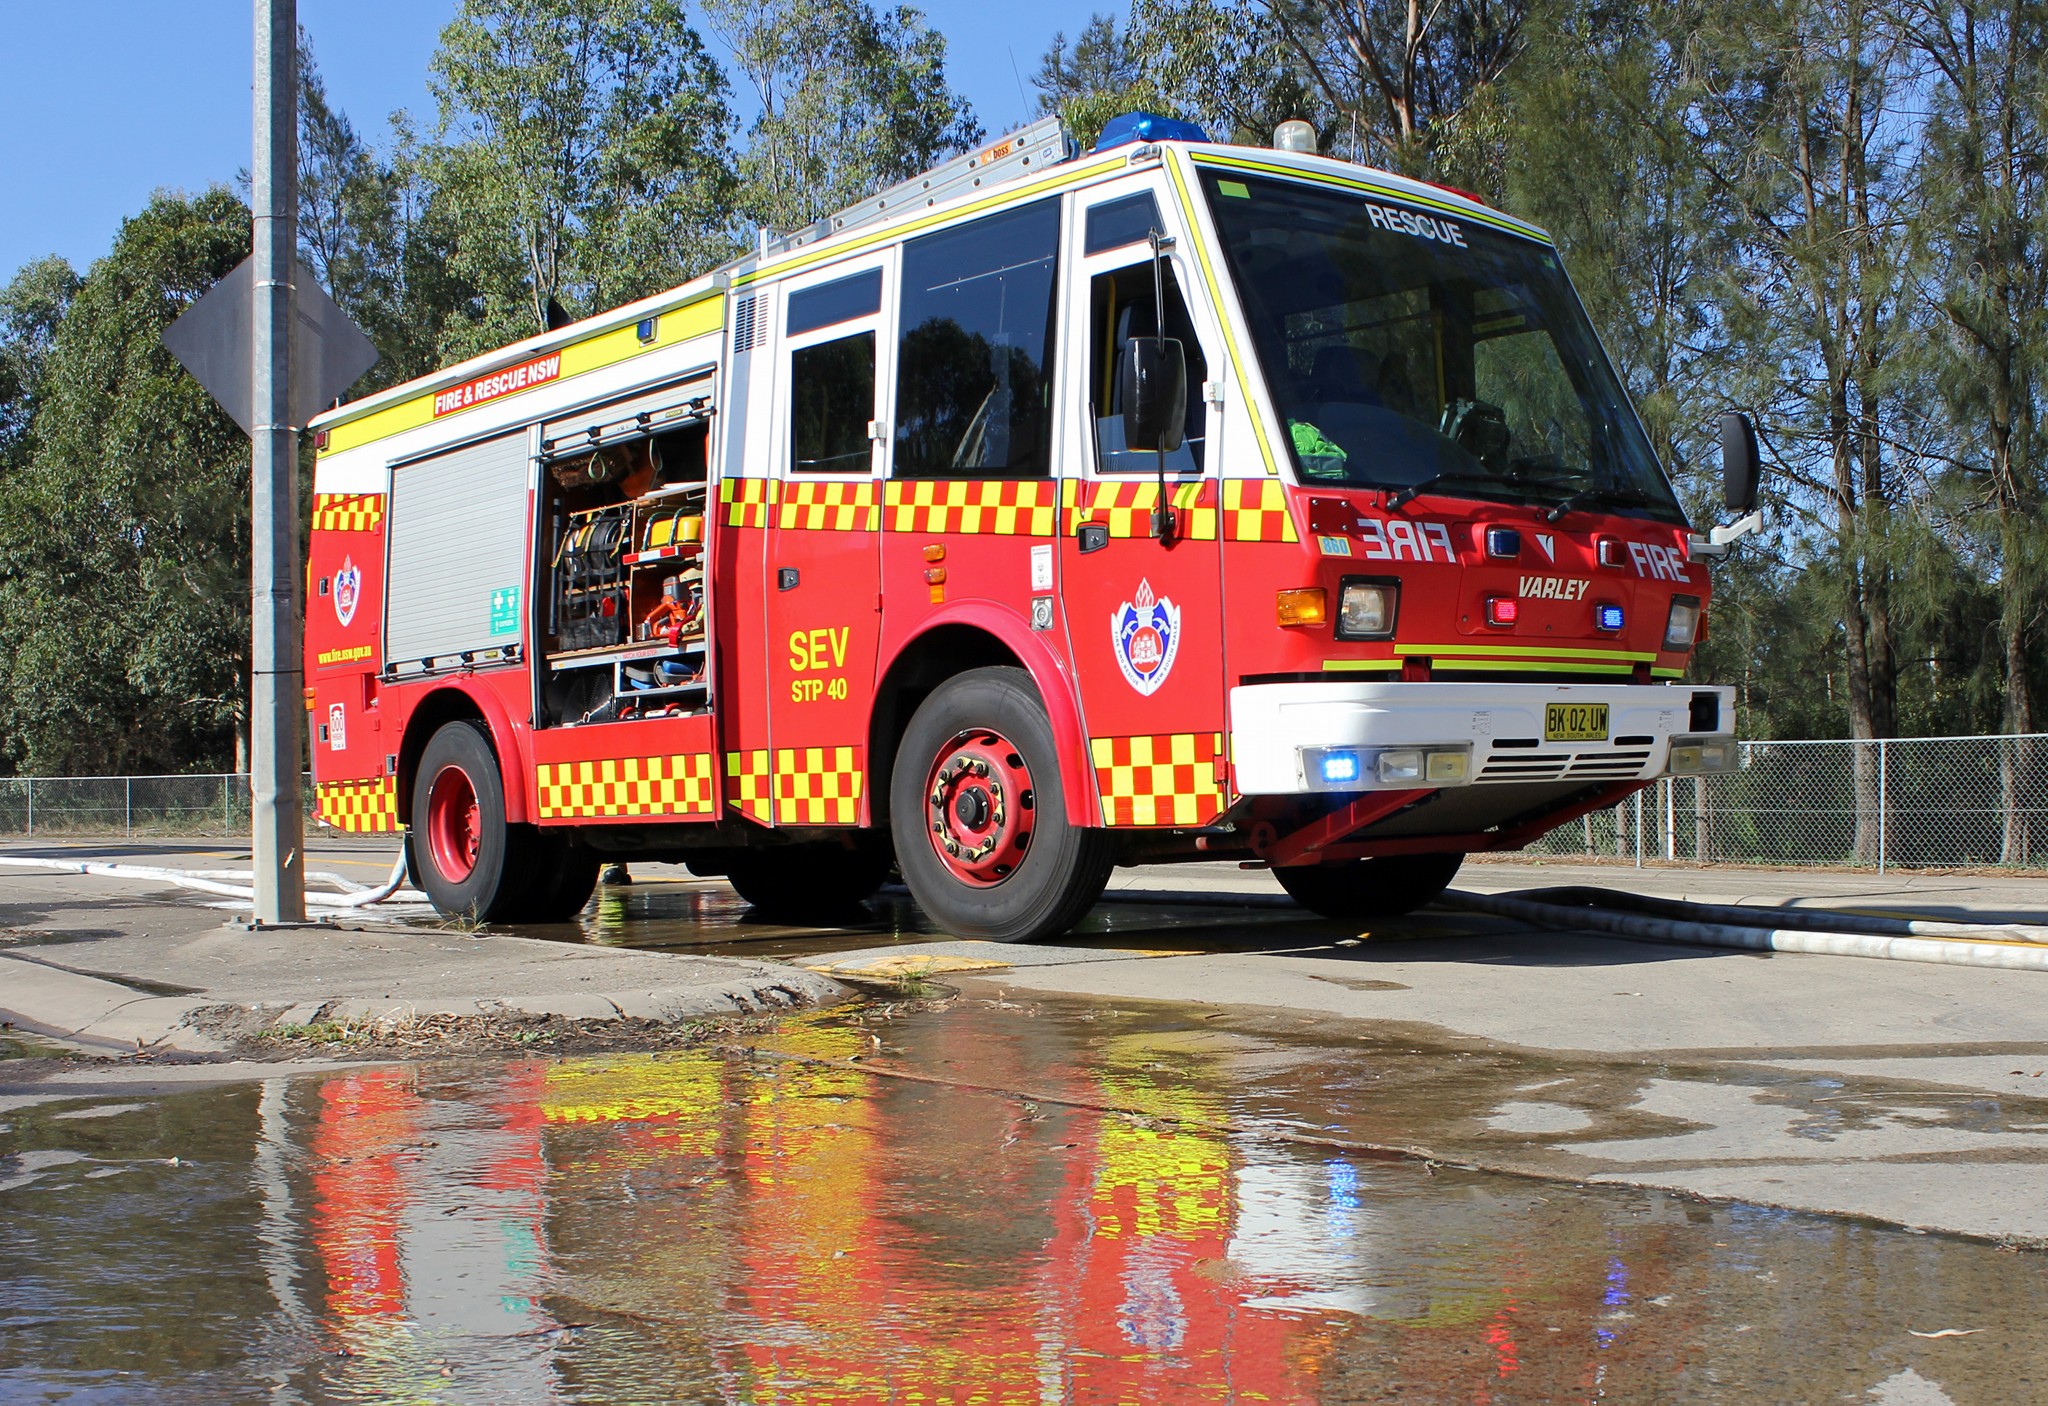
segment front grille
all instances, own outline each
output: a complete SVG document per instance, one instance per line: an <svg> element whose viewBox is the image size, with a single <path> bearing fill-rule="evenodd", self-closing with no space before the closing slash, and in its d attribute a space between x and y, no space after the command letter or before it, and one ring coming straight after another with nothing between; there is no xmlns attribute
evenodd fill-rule
<svg viewBox="0 0 2048 1406"><path fill-rule="evenodd" d="M1477 782L1513 782L1590 779L1628 779L1637 776L1648 761L1649 749L1604 749L1580 752L1557 751L1497 753L1488 757L1477 775Z"/></svg>

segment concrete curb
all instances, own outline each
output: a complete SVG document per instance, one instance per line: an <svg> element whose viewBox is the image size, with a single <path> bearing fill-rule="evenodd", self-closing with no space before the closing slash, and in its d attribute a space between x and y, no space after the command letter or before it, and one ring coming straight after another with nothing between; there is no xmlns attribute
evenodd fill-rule
<svg viewBox="0 0 2048 1406"><path fill-rule="evenodd" d="M544 996L434 996L400 999L351 996L251 1004L205 995L153 996L111 980L66 970L9 954L0 954L0 1016L25 1031L74 1043L94 1051L132 1053L139 1049L219 1054L233 1046L194 1023L202 1012L218 1027L221 1012L242 1013L249 1033L284 1025L309 1025L323 1020L399 1027L429 1016L485 1017L512 1014L592 1021L639 1019L667 1023L715 1017L776 1012L836 1003L851 996L849 989L825 976L798 968L776 968L702 984L609 992L574 991Z"/></svg>
<svg viewBox="0 0 2048 1406"><path fill-rule="evenodd" d="M217 1053L227 1049L222 1042L184 1024L194 1010L216 1003L189 996L151 996L116 982L0 954L0 1015L24 1030L97 1048L132 1052L139 1047L171 1048L191 1052Z"/></svg>

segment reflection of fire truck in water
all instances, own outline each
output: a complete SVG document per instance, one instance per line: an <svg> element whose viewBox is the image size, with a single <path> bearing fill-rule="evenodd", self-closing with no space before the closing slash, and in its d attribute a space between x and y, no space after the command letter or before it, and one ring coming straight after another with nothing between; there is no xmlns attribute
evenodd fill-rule
<svg viewBox="0 0 2048 1406"><path fill-rule="evenodd" d="M474 1389L486 1373L503 1399L716 1400L756 1403L1341 1401L1362 1399L1551 1400L1651 1395L1703 1352L1699 1325L1683 1307L1637 1323L1642 1306L1680 1289L1697 1299L1716 1258L1699 1236L1673 1244L1689 1209L1613 1211L1517 1181L1466 1181L1233 1134L1229 1058L1181 1032L1114 1032L1085 1076L1041 1074L1084 1106L1034 1105L988 1092L1034 1059L1028 1043L968 1025L902 1036L975 1088L900 1080L846 1062L870 1047L859 1028L792 1022L768 1045L818 1062L732 1060L704 1053L581 1058L425 1079L413 1071L350 1071L323 1081L312 1128L309 1227L320 1272L311 1301L340 1353L324 1375L380 1399L413 1396L447 1364ZM581 1341L548 1338L564 1322L597 1327Z"/></svg>
<svg viewBox="0 0 2048 1406"><path fill-rule="evenodd" d="M582 905L603 854L680 859L791 917L846 911L896 867L936 922L958 933L1022 939L1061 931L1093 904L1113 864L1208 857L1262 861L1309 907L1343 916L1401 911L1436 894L1468 851L1510 849L1667 774L1732 765L1731 692L1679 683L1702 622L1707 576L1679 506L1543 234L1460 194L1307 154L1213 145L1184 124L1134 116L1080 155L1049 121L682 287L321 416L307 634L319 814L346 831L407 830L416 878L444 911L559 918Z"/></svg>

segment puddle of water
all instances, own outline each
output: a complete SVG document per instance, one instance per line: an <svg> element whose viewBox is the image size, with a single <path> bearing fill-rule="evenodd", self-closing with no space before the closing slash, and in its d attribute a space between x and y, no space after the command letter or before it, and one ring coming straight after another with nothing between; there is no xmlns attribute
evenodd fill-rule
<svg viewBox="0 0 2048 1406"><path fill-rule="evenodd" d="M748 904L724 884L656 879L625 886L604 886L573 923L501 929L506 932L548 940L755 959L789 960L855 948L913 944L947 938L901 889L887 889L859 906L844 925L825 928L791 926L759 920ZM1142 939L1155 945L1169 934L1175 943L1191 943L1206 951L1266 950L1278 946L1306 945L1319 948L1349 931L1301 911L1208 904L1112 903L1100 904L1075 930L1059 939L1062 946L1125 946Z"/></svg>
<svg viewBox="0 0 2048 1406"><path fill-rule="evenodd" d="M1830 1219L1390 1162L1333 1144L1455 1097L1479 1113L1519 1090L1555 1100L1566 1085L1521 1066L1396 1044L1373 1047L1092 1005L962 1004L887 1019L845 1012L794 1020L746 1051L334 1071L149 1100L109 1099L23 1109L0 1138L0 1221L0 1398L358 1401L1075 1402L1261 1402L1864 1399L1883 1383L1922 1379L1954 1401L2020 1400L2048 1381L2048 1349L2037 1329L2042 1257Z"/></svg>

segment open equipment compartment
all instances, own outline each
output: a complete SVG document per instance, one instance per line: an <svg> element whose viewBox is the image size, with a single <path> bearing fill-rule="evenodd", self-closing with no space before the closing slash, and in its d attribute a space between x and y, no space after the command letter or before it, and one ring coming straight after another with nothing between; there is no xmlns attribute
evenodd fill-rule
<svg viewBox="0 0 2048 1406"><path fill-rule="evenodd" d="M702 375L620 402L580 410L542 425L540 511L547 606L543 627L546 667L539 687L541 726L571 726L698 713L711 707L711 662L706 623L705 526L709 487L710 378Z"/></svg>

